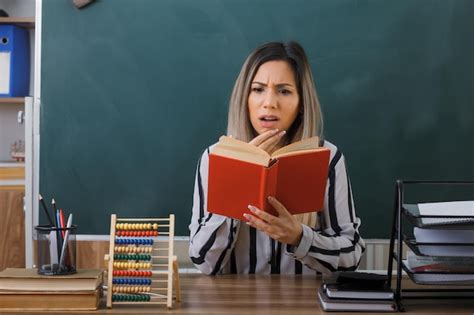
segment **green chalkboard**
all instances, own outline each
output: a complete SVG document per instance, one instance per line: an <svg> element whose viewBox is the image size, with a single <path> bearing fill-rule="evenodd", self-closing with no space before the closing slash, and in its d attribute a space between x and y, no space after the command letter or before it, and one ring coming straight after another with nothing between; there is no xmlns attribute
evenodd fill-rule
<svg viewBox="0 0 474 315"><path fill-rule="evenodd" d="M275 40L297 40L304 46L311 62L325 118L325 136L342 150L347 159L358 214L362 220L362 236L367 237L388 237L393 199L394 183L397 178L426 179L474 179L474 173L474 26L474 1L418 0L334 0L330 1L288 0L101 0L79 11L69 1L43 1L42 26L40 192L47 198L55 197L60 206L74 212L80 233L108 234L111 212L123 216L164 216L174 212L177 217L177 235L188 235L196 164L203 150L225 132L228 100L235 79L246 56L260 43Z"/></svg>

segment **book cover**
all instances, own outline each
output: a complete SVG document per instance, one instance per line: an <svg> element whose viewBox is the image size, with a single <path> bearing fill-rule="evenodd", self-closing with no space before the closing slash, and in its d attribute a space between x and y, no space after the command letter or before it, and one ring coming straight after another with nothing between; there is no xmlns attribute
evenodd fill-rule
<svg viewBox="0 0 474 315"><path fill-rule="evenodd" d="M361 289L353 289L347 286L341 286L334 284L325 284L323 288L329 298L334 298L357 299L366 299L373 300L377 299L386 300L391 300L394 298L394 294L392 290L388 288L384 288L377 290L373 290L369 289L365 290Z"/></svg>
<svg viewBox="0 0 474 315"><path fill-rule="evenodd" d="M322 210L327 180L330 152L327 148L318 147L319 139L315 137L291 144L269 155L263 150L247 143L226 137L221 137L220 141L213 149L209 157L208 204L208 211L214 213L242 220L244 213L249 212L247 205L254 205L274 215L278 215L267 201L267 196L273 196L286 206L290 213L295 214L318 211Z"/></svg>
<svg viewBox="0 0 474 315"><path fill-rule="evenodd" d="M98 269L84 269L78 270L76 274L68 275L61 275L49 276L39 275L36 269L14 268L8 268L0 272L0 291L69 291L93 291L102 284L102 271Z"/></svg>
<svg viewBox="0 0 474 315"><path fill-rule="evenodd" d="M394 312L397 310L396 303L392 300L383 300L349 299L339 299L329 298L323 288L324 287L320 287L318 294L319 300L322 307L324 311L357 311L359 312L364 311L375 312L373 311L384 312Z"/></svg>
<svg viewBox="0 0 474 315"><path fill-rule="evenodd" d="M363 272L345 271L338 271L332 273L330 277L324 280L323 289L324 287L325 292L329 298L363 299L393 299L394 297L393 291L387 287L387 275Z"/></svg>
<svg viewBox="0 0 474 315"><path fill-rule="evenodd" d="M100 302L101 294L101 289L99 288L93 291L57 292L42 292L20 291L0 291L0 310L57 310L96 310Z"/></svg>

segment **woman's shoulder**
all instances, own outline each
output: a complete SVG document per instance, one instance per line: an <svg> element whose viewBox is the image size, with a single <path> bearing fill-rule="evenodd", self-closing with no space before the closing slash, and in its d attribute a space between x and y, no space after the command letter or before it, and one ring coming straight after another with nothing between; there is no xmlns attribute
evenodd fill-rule
<svg viewBox="0 0 474 315"><path fill-rule="evenodd" d="M214 143L203 150L200 156L199 162L200 160L200 165L206 164L208 163L209 155L210 153L217 143Z"/></svg>
<svg viewBox="0 0 474 315"><path fill-rule="evenodd" d="M215 142L217 143L212 144L205 149L203 153L203 155L208 155L212 152L213 148L219 143Z"/></svg>
<svg viewBox="0 0 474 315"><path fill-rule="evenodd" d="M322 147L324 147L330 149L331 153L330 156L330 160L332 160L335 156L339 156L338 159L342 156L342 152L340 150L336 145L331 142L327 140L324 140L323 144L322 142Z"/></svg>
<svg viewBox="0 0 474 315"><path fill-rule="evenodd" d="M338 151L338 147L336 145L329 141L325 139L322 142L321 146L327 148L331 150L331 152L336 152Z"/></svg>

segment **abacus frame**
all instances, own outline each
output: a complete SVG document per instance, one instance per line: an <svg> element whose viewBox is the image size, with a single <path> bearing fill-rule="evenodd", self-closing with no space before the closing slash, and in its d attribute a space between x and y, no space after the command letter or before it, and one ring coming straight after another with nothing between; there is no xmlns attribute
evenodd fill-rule
<svg viewBox="0 0 474 315"><path fill-rule="evenodd" d="M111 217L109 246L109 254L104 258L108 266L107 281L107 308L112 308L112 304L121 305L167 305L168 309L171 309L173 305L173 296L179 303L180 299L179 271L177 257L173 255L174 247L174 237L175 217L172 213L168 218L118 218L116 214L112 214ZM165 289L166 293L166 301L129 302L125 301L112 301L113 289L113 278L116 231L116 225L119 223L131 223L129 222L148 223L158 223L158 229L163 228L168 228L168 231L160 232L158 236L153 242L167 243L167 247L157 248L152 251L152 258L166 259L168 264L151 264L154 265L159 265L167 270L152 270L152 277L159 275L167 275L167 280L152 280L152 282L167 282L166 288L156 288L156 290L161 289ZM154 250L166 250L168 255L154 255ZM173 294L173 283L175 287L175 297ZM158 239L161 237L165 237L165 239Z"/></svg>

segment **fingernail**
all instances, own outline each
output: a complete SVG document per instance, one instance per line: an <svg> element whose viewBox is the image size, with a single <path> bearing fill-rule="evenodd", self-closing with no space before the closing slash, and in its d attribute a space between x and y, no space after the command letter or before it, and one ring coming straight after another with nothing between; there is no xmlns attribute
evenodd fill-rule
<svg viewBox="0 0 474 315"><path fill-rule="evenodd" d="M255 213L256 211L255 207L251 206L253 205L248 205L248 208L250 211Z"/></svg>
<svg viewBox="0 0 474 315"><path fill-rule="evenodd" d="M246 213L243 214L243 215L245 219L250 220L251 219L251 215L250 215Z"/></svg>
<svg viewBox="0 0 474 315"><path fill-rule="evenodd" d="M280 136L282 136L286 134L286 132L284 129L280 134Z"/></svg>
<svg viewBox="0 0 474 315"><path fill-rule="evenodd" d="M274 129L274 133L278 133L279 129Z"/></svg>
<svg viewBox="0 0 474 315"><path fill-rule="evenodd" d="M273 199L273 197L272 196L268 196L267 199L268 201L272 201Z"/></svg>

